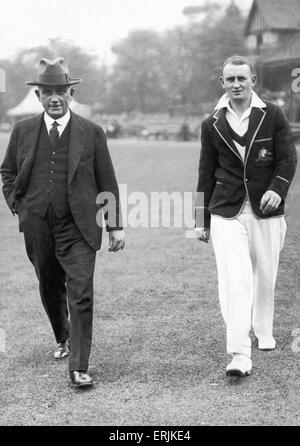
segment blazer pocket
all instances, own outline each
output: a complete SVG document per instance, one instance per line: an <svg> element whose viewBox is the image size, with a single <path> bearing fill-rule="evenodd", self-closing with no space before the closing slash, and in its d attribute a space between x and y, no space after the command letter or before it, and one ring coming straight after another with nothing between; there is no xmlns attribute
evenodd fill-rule
<svg viewBox="0 0 300 446"><path fill-rule="evenodd" d="M273 140L272 139L272 137L268 138L266 138L256 139L254 140L254 144L256 142L265 142Z"/></svg>
<svg viewBox="0 0 300 446"><path fill-rule="evenodd" d="M271 139L265 139L264 141L260 140L254 141L257 143L254 147L255 151L255 167L269 167L273 164L274 158L273 147L271 141Z"/></svg>

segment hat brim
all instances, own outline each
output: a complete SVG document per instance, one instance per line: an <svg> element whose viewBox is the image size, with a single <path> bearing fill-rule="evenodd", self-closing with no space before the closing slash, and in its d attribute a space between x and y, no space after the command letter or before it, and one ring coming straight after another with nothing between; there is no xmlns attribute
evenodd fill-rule
<svg viewBox="0 0 300 446"><path fill-rule="evenodd" d="M25 81L26 84L30 86L68 86L77 84L81 82L82 80L79 78L73 78L75 79L70 79L68 82L64 83L44 83L37 81Z"/></svg>

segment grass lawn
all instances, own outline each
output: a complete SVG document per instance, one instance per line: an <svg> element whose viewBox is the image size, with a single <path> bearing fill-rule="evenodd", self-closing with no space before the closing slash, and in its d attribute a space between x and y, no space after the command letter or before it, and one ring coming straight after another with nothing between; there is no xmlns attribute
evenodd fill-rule
<svg viewBox="0 0 300 446"><path fill-rule="evenodd" d="M250 425L300 425L300 344L292 337L292 331L300 327L300 293L297 279L299 275L300 207L300 179L298 174L293 184L287 207L288 234L281 258L277 285L274 332L278 346L274 352L262 352L253 347L253 375L241 380L225 378L225 369L228 359L225 350L225 331L218 304L215 260L211 244L200 244L197 240L184 238L185 229L165 229L127 228L127 247L120 253L109 253L106 234L102 250L98 253L95 280L94 335L90 369L97 385L91 391L77 392L68 386L67 362L55 363L53 357L55 341L41 303L34 271L26 256L22 235L18 231L17 218L12 217L1 194L0 201L1 246L0 267L0 328L6 332L6 352L0 352L0 425ZM110 148L119 183L128 184L128 191L195 191L199 153L199 145L195 143L118 141L110 141ZM0 137L0 157L2 161L8 137L3 133Z"/></svg>

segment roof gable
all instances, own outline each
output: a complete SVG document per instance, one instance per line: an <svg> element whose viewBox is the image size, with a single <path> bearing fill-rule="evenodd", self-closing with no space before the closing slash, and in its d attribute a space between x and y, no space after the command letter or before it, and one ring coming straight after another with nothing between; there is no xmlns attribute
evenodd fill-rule
<svg viewBox="0 0 300 446"><path fill-rule="evenodd" d="M300 0L254 0L248 16L245 31L246 36L252 32L253 32L253 25L256 31L273 30L300 30Z"/></svg>

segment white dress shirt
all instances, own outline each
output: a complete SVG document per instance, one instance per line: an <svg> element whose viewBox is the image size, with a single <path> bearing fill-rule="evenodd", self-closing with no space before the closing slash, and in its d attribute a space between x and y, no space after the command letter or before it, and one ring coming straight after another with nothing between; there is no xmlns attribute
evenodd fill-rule
<svg viewBox="0 0 300 446"><path fill-rule="evenodd" d="M266 105L259 97L253 90L250 105L245 111L241 117L238 116L231 106L229 98L227 92L222 96L219 101L215 108L216 109L227 108L225 116L228 122L231 127L239 136L243 136L247 132L249 124L249 118L253 107L260 108L266 107ZM243 160L245 159L245 146L242 146L235 141L234 142Z"/></svg>
<svg viewBox="0 0 300 446"><path fill-rule="evenodd" d="M57 129L59 133L59 135L60 137L62 133L66 127L70 119L71 114L69 108L65 115L57 119L54 119L51 117L45 112L44 115L44 120L47 128L48 134L52 128L52 126L55 120L58 124Z"/></svg>

